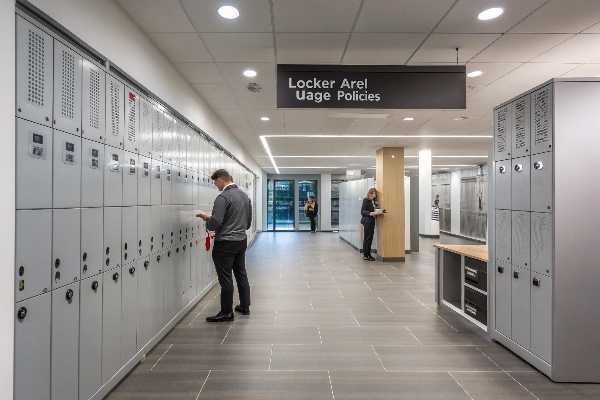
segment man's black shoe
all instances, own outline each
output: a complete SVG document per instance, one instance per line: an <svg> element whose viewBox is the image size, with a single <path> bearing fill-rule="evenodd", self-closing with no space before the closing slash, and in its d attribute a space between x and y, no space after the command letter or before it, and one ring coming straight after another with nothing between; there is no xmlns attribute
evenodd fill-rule
<svg viewBox="0 0 600 400"><path fill-rule="evenodd" d="M234 317L233 312L231 313L224 313L220 311L217 315L211 317L207 317L206 320L208 322L227 322L234 321Z"/></svg>
<svg viewBox="0 0 600 400"><path fill-rule="evenodd" d="M240 305L236 305L235 307L235 311L238 312L242 313L244 315L250 315L250 312L249 308L242 308Z"/></svg>

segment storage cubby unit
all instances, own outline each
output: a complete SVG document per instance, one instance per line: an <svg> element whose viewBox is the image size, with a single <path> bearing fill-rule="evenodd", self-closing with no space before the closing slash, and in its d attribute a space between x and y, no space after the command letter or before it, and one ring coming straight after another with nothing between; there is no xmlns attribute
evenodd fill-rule
<svg viewBox="0 0 600 400"><path fill-rule="evenodd" d="M597 115L600 108L600 79L590 78L552 79L494 109L493 191L489 223L491 264L490 305L493 316L490 320L490 332L493 338L524 359L556 382L600 382L600 315L596 306L600 302L598 257L595 251L600 214L594 211L595 201L600 197L600 188L593 175L600 167L597 145L600 122Z"/></svg>

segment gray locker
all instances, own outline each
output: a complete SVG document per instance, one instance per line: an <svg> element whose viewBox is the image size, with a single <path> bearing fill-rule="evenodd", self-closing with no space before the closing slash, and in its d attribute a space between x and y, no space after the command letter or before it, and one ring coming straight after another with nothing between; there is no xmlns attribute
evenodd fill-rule
<svg viewBox="0 0 600 400"><path fill-rule="evenodd" d="M191 132L192 140L192 170L197 173L200 172L200 143L201 139L200 135L192 130Z"/></svg>
<svg viewBox="0 0 600 400"><path fill-rule="evenodd" d="M171 204L176 205L181 204L180 195L180 186L182 186L182 177L180 167L175 165L171 165L171 185L172 183L171 192Z"/></svg>
<svg viewBox="0 0 600 400"><path fill-rule="evenodd" d="M522 157L530 154L530 95L527 95L509 104L511 108L510 112L512 131L512 137L511 141L512 147L512 158Z"/></svg>
<svg viewBox="0 0 600 400"><path fill-rule="evenodd" d="M554 118L553 101L553 89L551 84L531 93L531 110L532 115L531 124L531 142L532 154L537 154L543 152L547 152L553 149L553 122Z"/></svg>
<svg viewBox="0 0 600 400"><path fill-rule="evenodd" d="M162 205L168 205L172 204L173 199L172 198L173 182L172 165L167 163L163 162L162 166L161 179L162 179L161 186L162 195L161 193Z"/></svg>
<svg viewBox="0 0 600 400"><path fill-rule="evenodd" d="M51 399L78 399L79 354L77 345L79 340L80 298L79 300L80 286L79 281L52 291L52 323L51 346Z"/></svg>
<svg viewBox="0 0 600 400"><path fill-rule="evenodd" d="M124 154L123 183L123 206L133 206L137 205L138 199L138 177L137 177L139 168L138 161L138 156L137 154L125 151Z"/></svg>
<svg viewBox="0 0 600 400"><path fill-rule="evenodd" d="M121 266L121 234L122 218L121 207L104 207L104 246L103 255L104 259L103 266L103 270L107 271Z"/></svg>
<svg viewBox="0 0 600 400"><path fill-rule="evenodd" d="M178 193L179 200L179 204L189 204L187 197L188 187L189 185L188 180L188 171L180 167L179 172L178 170L179 176L179 195Z"/></svg>
<svg viewBox="0 0 600 400"><path fill-rule="evenodd" d="M511 224L512 218L510 210L496 210L496 219L495 223L496 231L496 250L495 254L497 259L504 262L510 263L512 250L511 243L511 237L512 233L511 228Z"/></svg>
<svg viewBox="0 0 600 400"><path fill-rule="evenodd" d="M102 384L108 382L118 371L121 367L121 285L121 268L117 268L104 272L103 276L102 331Z"/></svg>
<svg viewBox="0 0 600 400"><path fill-rule="evenodd" d="M83 57L57 40L54 40L54 62L53 123L54 129L80 136L82 117L81 113L82 109L82 69Z"/></svg>
<svg viewBox="0 0 600 400"><path fill-rule="evenodd" d="M90 61L83 58L83 71L82 84L83 88L82 97L82 137L98 142L104 142L106 134L106 75L104 70Z"/></svg>
<svg viewBox="0 0 600 400"><path fill-rule="evenodd" d="M75 209L53 209L52 248L52 290L56 289L74 282L78 281L80 277L80 264L79 260L80 252L80 237L81 221L80 208Z"/></svg>
<svg viewBox="0 0 600 400"><path fill-rule="evenodd" d="M104 203L104 164L105 160L104 145L87 139L83 138L81 142L81 207L102 207Z"/></svg>
<svg viewBox="0 0 600 400"><path fill-rule="evenodd" d="M17 118L16 125L16 209L52 208L52 148L53 138L52 129Z"/></svg>
<svg viewBox="0 0 600 400"><path fill-rule="evenodd" d="M191 204L196 205L196 207L199 203L199 187L200 185L199 180L200 178L197 171L193 171L192 174L192 193Z"/></svg>
<svg viewBox="0 0 600 400"><path fill-rule="evenodd" d="M172 132L173 148L173 152L172 161L173 165L183 168L183 163L181 162L183 141L184 139L182 130L183 126L182 122L175 118L174 121L174 127Z"/></svg>
<svg viewBox="0 0 600 400"><path fill-rule="evenodd" d="M55 130L54 132L53 155L53 208L72 208L81 206L81 138L70 134Z"/></svg>
<svg viewBox="0 0 600 400"><path fill-rule="evenodd" d="M525 157L512 159L511 195L511 208L514 210L530 211L530 173L531 159L529 155Z"/></svg>
<svg viewBox="0 0 600 400"><path fill-rule="evenodd" d="M151 205L162 205L162 181L163 179L162 174L164 173L163 169L163 165L160 160L152 159L151 164L150 190L150 199Z"/></svg>
<svg viewBox="0 0 600 400"><path fill-rule="evenodd" d="M122 299L121 304L122 308L121 339L121 367L134 357L137 352L137 312L138 290L137 281L138 277L138 273L136 269L136 263L132 263L122 266Z"/></svg>
<svg viewBox="0 0 600 400"><path fill-rule="evenodd" d="M148 99L141 96L139 97L140 103L140 127L138 145L139 154L147 157L151 157L152 155L152 106Z"/></svg>
<svg viewBox="0 0 600 400"><path fill-rule="evenodd" d="M52 80L53 62L53 38L33 24L17 16L16 21L16 69L17 73L16 80L16 116L50 127L52 123L52 114L53 84Z"/></svg>
<svg viewBox="0 0 600 400"><path fill-rule="evenodd" d="M531 157L531 210L539 212L553 212L553 184L554 180L553 173L553 152L546 152Z"/></svg>
<svg viewBox="0 0 600 400"><path fill-rule="evenodd" d="M137 226L138 224L137 219L138 207L122 207L122 225L121 238L122 244L121 248L122 258L121 265L132 263L136 261L138 254Z"/></svg>
<svg viewBox="0 0 600 400"><path fill-rule="evenodd" d="M170 248L174 241L173 234L171 227L171 206L165 205L161 206L162 228L162 240L165 244L161 248Z"/></svg>
<svg viewBox="0 0 600 400"><path fill-rule="evenodd" d="M192 259L196 269L196 294L201 293L206 286L204 277L203 266L203 258L205 251L204 244L204 240L196 238L194 242L194 254L192 255Z"/></svg>
<svg viewBox="0 0 600 400"><path fill-rule="evenodd" d="M194 195L193 197L193 193L195 186L195 176L194 172L190 170L186 170L186 181L185 200L185 204L192 205L190 204L195 204L193 201Z"/></svg>
<svg viewBox="0 0 600 400"><path fill-rule="evenodd" d="M554 246L553 239L553 229L552 214L538 213L531 213L531 267L532 271L549 276L553 276L553 252Z"/></svg>
<svg viewBox="0 0 600 400"><path fill-rule="evenodd" d="M525 349L529 350L531 337L530 326L531 311L530 288L530 271L512 265L511 304L511 339Z"/></svg>
<svg viewBox="0 0 600 400"><path fill-rule="evenodd" d="M163 160L163 141L164 119L164 115L162 109L157 104L152 104L152 158L155 160Z"/></svg>
<svg viewBox="0 0 600 400"><path fill-rule="evenodd" d="M512 280L510 264L496 261L495 282L496 301L495 302L495 329L507 337L511 339L511 329L512 295L511 286Z"/></svg>
<svg viewBox="0 0 600 400"><path fill-rule="evenodd" d="M82 279L99 274L103 271L104 253L103 240L104 234L103 230L104 220L104 212L103 208L81 208L81 250L80 264L81 268L80 275Z"/></svg>
<svg viewBox="0 0 600 400"><path fill-rule="evenodd" d="M106 73L106 138L105 142L106 144L116 148L122 149L124 145L125 127L125 118L124 114L125 110L125 85L111 75Z"/></svg>
<svg viewBox="0 0 600 400"><path fill-rule="evenodd" d="M18 210L16 216L15 290L15 298L17 302L46 292L51 290L52 270L51 272L52 258L52 210Z"/></svg>
<svg viewBox="0 0 600 400"><path fill-rule="evenodd" d="M80 335L79 340L79 399L89 399L102 385L102 302L103 282L102 275L81 280L80 285L80 310L79 331Z"/></svg>
<svg viewBox="0 0 600 400"><path fill-rule="evenodd" d="M15 312L14 316L15 326L14 395L15 400L50 399L50 371L51 327L51 294L47 293L15 304Z"/></svg>
<svg viewBox="0 0 600 400"><path fill-rule="evenodd" d="M137 205L151 205L151 168L151 160L149 157L140 155L139 158L138 188L138 194Z"/></svg>
<svg viewBox="0 0 600 400"><path fill-rule="evenodd" d="M118 149L109 146L105 146L104 181L104 206L122 206L123 202L123 177L124 157L123 150Z"/></svg>
<svg viewBox="0 0 600 400"><path fill-rule="evenodd" d="M184 263L184 259L183 244L175 246L172 255L174 266L174 288L175 298L174 302L175 306L175 314L182 309L184 305L184 297L183 282L186 276L186 269Z"/></svg>
<svg viewBox="0 0 600 400"><path fill-rule="evenodd" d="M494 177L496 205L497 209L511 209L511 176L512 164L510 159L506 160L494 162L495 168Z"/></svg>
<svg viewBox="0 0 600 400"><path fill-rule="evenodd" d="M175 251L176 247L172 247L165 251L166 253L166 257L164 265L164 273L163 278L164 286L163 290L164 294L163 302L164 316L164 325L166 325L173 319L176 314L176 310L175 309L176 305L175 301L176 281L175 271L176 267L175 260L176 253Z"/></svg>
<svg viewBox="0 0 600 400"><path fill-rule="evenodd" d="M163 162L166 162L173 165L173 138L175 125L174 124L174 120L172 116L165 112L164 115L162 136Z"/></svg>
<svg viewBox="0 0 600 400"><path fill-rule="evenodd" d="M171 228L174 233L174 245L180 245L184 240L185 235L184 228L185 220L184 216L185 210L185 206L176 205L178 206L172 206L171 221Z"/></svg>
<svg viewBox="0 0 600 400"><path fill-rule="evenodd" d="M162 206L150 206L150 253L153 254L162 251L164 248L164 236L162 229Z"/></svg>
<svg viewBox="0 0 600 400"><path fill-rule="evenodd" d="M196 265L195 267L196 258L194 254L194 241L187 241L183 246L184 280L183 278L184 300L184 305L189 304L194 298L196 294Z"/></svg>
<svg viewBox="0 0 600 400"><path fill-rule="evenodd" d="M136 265L137 279L137 351L140 351L149 341L154 336L152 333L152 298L153 294L152 289L152 269L154 266L150 264L151 260L149 256L138 260Z"/></svg>
<svg viewBox="0 0 600 400"><path fill-rule="evenodd" d="M531 289L531 352L551 365L552 363L552 278L532 272Z"/></svg>
<svg viewBox="0 0 600 400"><path fill-rule="evenodd" d="M531 223L531 212L513 211L512 216L512 264L521 268L530 269L530 249L531 237L530 233Z"/></svg>
<svg viewBox="0 0 600 400"><path fill-rule="evenodd" d="M147 257L151 252L151 245L153 244L151 241L151 206L137 206L138 214L138 219L137 217L138 224L137 228L138 246L138 258Z"/></svg>
<svg viewBox="0 0 600 400"><path fill-rule="evenodd" d="M168 264L166 258L166 251L162 251L151 256L150 260L151 290L151 332L151 337L154 337L164 327L166 323L164 320L164 286L165 266Z"/></svg>
<svg viewBox="0 0 600 400"><path fill-rule="evenodd" d="M125 97L124 101L125 105L125 123L124 150L133 153L138 153L140 123L139 113L140 115L139 95L129 87L125 86Z"/></svg>

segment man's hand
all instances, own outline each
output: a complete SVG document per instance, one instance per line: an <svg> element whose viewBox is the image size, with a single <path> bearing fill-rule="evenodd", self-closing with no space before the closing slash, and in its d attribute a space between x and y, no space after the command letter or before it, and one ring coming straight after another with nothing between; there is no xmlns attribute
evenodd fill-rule
<svg viewBox="0 0 600 400"><path fill-rule="evenodd" d="M215 231L210 231L212 232L209 232L208 236L211 238L215 237L216 233Z"/></svg>
<svg viewBox="0 0 600 400"><path fill-rule="evenodd" d="M201 218L205 221L208 220L211 216L212 215L202 212L199 213L195 216Z"/></svg>

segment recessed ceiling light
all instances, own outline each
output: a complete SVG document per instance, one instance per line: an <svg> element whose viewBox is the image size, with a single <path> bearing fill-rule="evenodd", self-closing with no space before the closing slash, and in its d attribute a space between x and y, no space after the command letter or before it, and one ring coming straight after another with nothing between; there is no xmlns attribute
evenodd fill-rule
<svg viewBox="0 0 600 400"><path fill-rule="evenodd" d="M234 19L238 17L239 16L239 12L235 7L229 6L223 6L218 9L218 13L224 18L229 19Z"/></svg>
<svg viewBox="0 0 600 400"><path fill-rule="evenodd" d="M267 117L261 117L261 120L264 121L269 121L269 118Z"/></svg>
<svg viewBox="0 0 600 400"><path fill-rule="evenodd" d="M481 20L488 20L493 19L499 16L503 13L503 9L501 8L491 8L489 9L484 11L479 14L478 17Z"/></svg>
<svg viewBox="0 0 600 400"><path fill-rule="evenodd" d="M458 121L467 119L469 117L461 116L463 117L459 117L453 118L453 120Z"/></svg>
<svg viewBox="0 0 600 400"><path fill-rule="evenodd" d="M407 121L411 121L415 119L412 117L407 117L402 120Z"/></svg>
<svg viewBox="0 0 600 400"><path fill-rule="evenodd" d="M257 75L256 71L252 70L246 70L242 73L247 77L255 77Z"/></svg>
<svg viewBox="0 0 600 400"><path fill-rule="evenodd" d="M481 75L484 73L481 71L473 71L469 73L467 73L467 77L476 77Z"/></svg>

